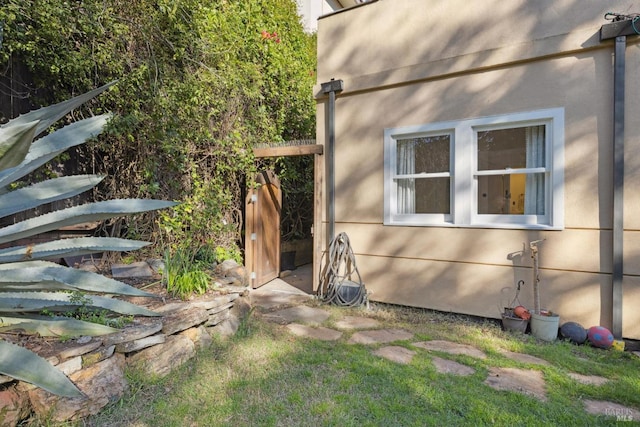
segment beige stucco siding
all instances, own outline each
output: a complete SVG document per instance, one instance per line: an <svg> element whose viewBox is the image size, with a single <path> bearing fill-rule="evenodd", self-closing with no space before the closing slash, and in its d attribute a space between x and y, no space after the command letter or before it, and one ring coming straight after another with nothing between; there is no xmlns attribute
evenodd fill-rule
<svg viewBox="0 0 640 427"><path fill-rule="evenodd" d="M640 276L640 231L634 230L635 231L625 230L624 235L624 259L626 260L623 271L625 275L632 276ZM638 302L637 310L640 312L640 299Z"/></svg>
<svg viewBox="0 0 640 427"><path fill-rule="evenodd" d="M609 139L612 131L610 105L596 100L609 100L612 88L610 71L603 76L596 76L594 58L569 57L518 65L504 70L487 71L479 75L461 76L352 95L345 94L337 100L336 132L339 136L336 143L336 155L341 161L336 170L336 184L341 195L352 200L341 217L340 205L336 206L337 220L382 222L381 200L383 188L383 128L423 124L564 106L566 124L565 163L566 204L572 209L567 209L565 223L567 227L611 227L611 211L599 209L600 197L592 197L596 190L604 201L611 189L611 174L601 174L602 168L609 168L612 161L611 154L600 142ZM590 52L604 62L610 59L610 51ZM583 98L586 93L593 95L593 102L574 102ZM584 69L584 76L571 74L578 69Z"/></svg>
<svg viewBox="0 0 640 427"><path fill-rule="evenodd" d="M318 37L318 84L334 78L344 80L345 89L336 99L336 200L335 209L336 233L346 231L356 253L358 266L374 300L496 318L518 279L526 281L520 300L532 306L532 282L531 259L524 243L544 238L540 253L542 305L560 313L563 321L573 320L588 326L600 324L610 327L612 315L612 198L613 43L598 41L605 11L633 12L634 2L555 1L472 2L453 0L420 9L412 0L380 1L320 19ZM384 226L384 129L514 113L550 108L564 108L564 229L551 231L462 227ZM640 217L640 98L640 37L629 37L627 52L626 133L623 336L640 339ZM318 95L318 142L326 140L326 99Z"/></svg>
<svg viewBox="0 0 640 427"><path fill-rule="evenodd" d="M637 329L640 322L640 310L638 310L640 298L640 278L626 276L624 281L623 292L624 296L623 303L623 331L632 331L633 334ZM632 335L637 339L637 335Z"/></svg>
<svg viewBox="0 0 640 427"><path fill-rule="evenodd" d="M499 316L502 308L512 301L514 294L513 283L514 276L530 276L530 269L516 269L509 267L479 264L454 263L441 261L428 261L410 258L389 258L360 255L358 259L358 265L363 274L363 279L372 299L400 305L416 306L416 300L435 310L495 318ZM600 299L602 282L608 280L599 274L570 272L546 271L541 285L541 304L546 307L560 314L565 321L571 319L586 325L592 325L594 318L601 315ZM519 299L522 304L531 307L533 303L531 286L529 281L522 289ZM386 277L383 282L375 277ZM392 276L386 273L393 270Z"/></svg>
<svg viewBox="0 0 640 427"><path fill-rule="evenodd" d="M610 232L606 232L601 236L599 231L583 229L566 229L562 232L550 231L546 232L538 231L474 228L407 227L395 226L382 226L378 224L344 223L338 222L338 229L347 232L356 252L375 256L391 258L412 258L432 261L455 262L470 264L494 265L504 267L526 267L530 270L522 276L514 276L508 283L514 284L521 279L531 284L532 279L530 254L528 250L528 242L533 240L546 239L540 251L540 264L544 269L572 271L587 273L611 273L611 263L609 257L600 255L598 249L602 247L605 254L610 253ZM523 253L525 243L527 250Z"/></svg>
<svg viewBox="0 0 640 427"><path fill-rule="evenodd" d="M640 95L640 50L640 37L633 37L635 44L629 45L626 50L626 89L625 106L626 112L625 135L625 191L624 195L625 201L624 219L625 229L640 231ZM640 269L638 261L636 269Z"/></svg>
<svg viewBox="0 0 640 427"><path fill-rule="evenodd" d="M384 1L372 3L364 7L319 19L318 42L318 56L322 61L318 69L318 81L323 82L333 78L340 78L350 82L352 90L369 87L379 87L396 83L479 69L567 52L578 51L600 45L598 31L603 22L603 15L610 10L633 11L636 4L631 1L602 3L596 0L547 0L534 2L523 0L504 2L493 0L478 2L454 0L429 4L417 4L411 0L400 0L392 2Z"/></svg>

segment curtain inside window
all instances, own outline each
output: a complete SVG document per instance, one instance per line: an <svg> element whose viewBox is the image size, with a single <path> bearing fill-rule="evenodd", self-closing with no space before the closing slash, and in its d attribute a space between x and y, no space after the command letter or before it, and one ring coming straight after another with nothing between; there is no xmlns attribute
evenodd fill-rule
<svg viewBox="0 0 640 427"><path fill-rule="evenodd" d="M415 213L415 178L410 178L406 179L402 178L397 180L397 212L400 214L411 214ZM415 173L415 144L413 140L402 140L397 142L397 174L399 175Z"/></svg>
<svg viewBox="0 0 640 427"><path fill-rule="evenodd" d="M534 174L527 174L525 192L524 214L529 215L544 215L545 205L545 190L544 173L536 173ZM526 168L545 167L545 125L526 127Z"/></svg>

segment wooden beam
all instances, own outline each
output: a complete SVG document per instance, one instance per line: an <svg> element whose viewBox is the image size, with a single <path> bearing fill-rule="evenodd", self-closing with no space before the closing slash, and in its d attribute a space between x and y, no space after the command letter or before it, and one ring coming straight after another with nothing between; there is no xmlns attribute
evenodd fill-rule
<svg viewBox="0 0 640 427"><path fill-rule="evenodd" d="M272 147L256 148L252 149L256 158L272 157L281 157L296 156L316 154L323 154L323 145L315 144L311 145L281 146Z"/></svg>
<svg viewBox="0 0 640 427"><path fill-rule="evenodd" d="M640 20L628 19L624 19L626 20L617 21L601 26L600 33L600 39L601 41L615 38L619 36L639 35L640 25Z"/></svg>

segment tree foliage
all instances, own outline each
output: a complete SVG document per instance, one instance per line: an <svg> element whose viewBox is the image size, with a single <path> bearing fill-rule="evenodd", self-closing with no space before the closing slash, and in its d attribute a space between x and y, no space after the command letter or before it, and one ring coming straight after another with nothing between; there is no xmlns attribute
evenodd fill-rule
<svg viewBox="0 0 640 427"><path fill-rule="evenodd" d="M74 113L77 117L111 110L115 116L105 137L71 153L71 161L78 164L76 172L108 175L94 195L97 200L119 197L150 197L182 201L180 207L160 217L146 215L123 224L113 224L112 234L125 230L131 237L157 240L161 235L169 244L191 239L193 244L232 249L239 237L245 180L254 177L255 166L251 148L258 143L304 138L314 134L315 108L312 93L315 65L315 37L303 32L294 0L0 0L0 21L4 22L4 38L0 56L1 71L6 79L14 79L15 64L20 63L28 69L32 82L14 92L13 96L28 96L35 105L53 103L118 78L119 83L104 96Z"/></svg>

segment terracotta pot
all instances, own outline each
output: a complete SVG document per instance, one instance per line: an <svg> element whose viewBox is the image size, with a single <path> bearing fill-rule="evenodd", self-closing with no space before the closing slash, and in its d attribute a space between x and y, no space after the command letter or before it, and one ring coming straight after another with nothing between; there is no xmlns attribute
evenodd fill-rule
<svg viewBox="0 0 640 427"><path fill-rule="evenodd" d="M516 316L525 320L529 320L531 318L531 314L530 313L525 307L521 306L518 306L514 308L514 313Z"/></svg>

